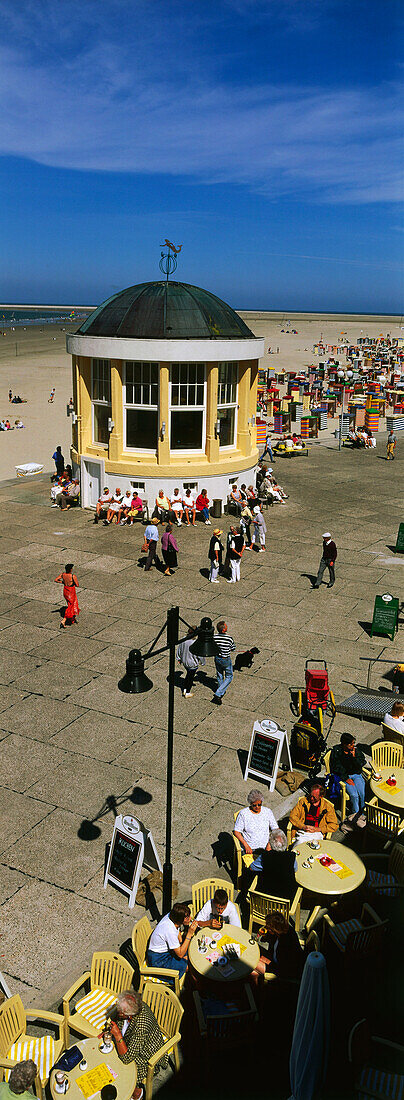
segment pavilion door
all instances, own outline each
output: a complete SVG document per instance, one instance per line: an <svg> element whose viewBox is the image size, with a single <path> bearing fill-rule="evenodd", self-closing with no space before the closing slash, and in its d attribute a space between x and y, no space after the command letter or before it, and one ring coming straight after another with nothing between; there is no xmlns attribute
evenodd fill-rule
<svg viewBox="0 0 404 1100"><path fill-rule="evenodd" d="M81 462L82 470L81 483L82 501L84 508L95 508L103 487L103 483L104 463L100 460L90 460L86 458L82 458Z"/></svg>

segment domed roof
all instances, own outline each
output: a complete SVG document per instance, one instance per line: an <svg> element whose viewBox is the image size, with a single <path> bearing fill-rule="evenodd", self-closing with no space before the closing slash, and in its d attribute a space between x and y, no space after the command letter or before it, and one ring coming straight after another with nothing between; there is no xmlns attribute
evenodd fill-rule
<svg viewBox="0 0 404 1100"><path fill-rule="evenodd" d="M78 330L79 335L152 339L193 339L254 338L254 334L231 307L213 294L201 288L178 282L155 281L136 285L119 292L103 303L87 318Z"/></svg>

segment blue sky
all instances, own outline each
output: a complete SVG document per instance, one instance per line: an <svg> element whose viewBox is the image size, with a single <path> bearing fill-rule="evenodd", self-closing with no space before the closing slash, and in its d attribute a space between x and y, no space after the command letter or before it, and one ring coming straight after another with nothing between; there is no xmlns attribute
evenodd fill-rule
<svg viewBox="0 0 404 1100"><path fill-rule="evenodd" d="M124 286L159 277L160 245L165 237L183 246L176 277L211 289L237 308L394 312L403 311L403 137L402 54L404 9L398 0L100 0L0 0L2 34L0 46L0 186L3 255L0 301L98 303Z"/></svg>

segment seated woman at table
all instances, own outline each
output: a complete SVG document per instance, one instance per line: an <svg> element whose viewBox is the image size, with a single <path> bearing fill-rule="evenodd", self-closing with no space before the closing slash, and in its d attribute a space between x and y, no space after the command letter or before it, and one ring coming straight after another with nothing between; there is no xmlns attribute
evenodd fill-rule
<svg viewBox="0 0 404 1100"><path fill-rule="evenodd" d="M312 780L309 795L301 797L291 811L289 818L296 843L301 843L307 841L322 840L328 832L333 833L339 828L338 822L333 804L324 797L325 790L321 782L317 780Z"/></svg>
<svg viewBox="0 0 404 1100"><path fill-rule="evenodd" d="M164 1043L163 1035L153 1013L148 1005L143 1002L141 993L128 990L119 994L114 1005L107 1011L107 1023L110 1022L110 1028L119 1058L125 1064L136 1062L138 1084L133 1094L134 1100L140 1100L144 1095L144 1090L141 1084L146 1078L149 1058L157 1053ZM164 1055L156 1067L155 1074L161 1068L166 1068L168 1061L168 1055Z"/></svg>
<svg viewBox="0 0 404 1100"><path fill-rule="evenodd" d="M269 850L264 850L249 867L249 875L258 874L256 888L258 892L277 897L292 900L295 895L297 887L295 876L295 872L297 868L297 860L294 852L288 848L287 837L281 829L274 829L269 834Z"/></svg>
<svg viewBox="0 0 404 1100"><path fill-rule="evenodd" d="M384 715L383 724L388 727L391 731L397 732L404 736L404 704L399 702L395 702L392 707L390 712L388 712Z"/></svg>
<svg viewBox="0 0 404 1100"><path fill-rule="evenodd" d="M0 1084L0 1096L1 1100L13 1100L17 1094L22 1100L32 1100L32 1093L31 1089L38 1072L38 1068L34 1061L28 1059L16 1063L10 1072L9 1082L3 1081Z"/></svg>
<svg viewBox="0 0 404 1100"><path fill-rule="evenodd" d="M241 920L237 908L229 899L227 891L222 888L217 888L212 899L208 900L203 906L196 917L199 928L207 927L219 929L223 923L241 927Z"/></svg>
<svg viewBox="0 0 404 1100"><path fill-rule="evenodd" d="M187 957L190 940L198 927L196 921L191 919L190 907L185 903L176 903L168 914L164 916L156 926L151 935L147 951L147 962L149 966L177 970L182 976L187 969L188 961ZM180 929L183 925L187 930L183 939Z"/></svg>
<svg viewBox="0 0 404 1100"><path fill-rule="evenodd" d="M300 980L304 962L303 951L296 932L282 914L278 912L274 912L267 915L265 924L266 928L259 942L260 954L260 959L252 975L253 979L258 980L259 976L270 970L281 979Z"/></svg>

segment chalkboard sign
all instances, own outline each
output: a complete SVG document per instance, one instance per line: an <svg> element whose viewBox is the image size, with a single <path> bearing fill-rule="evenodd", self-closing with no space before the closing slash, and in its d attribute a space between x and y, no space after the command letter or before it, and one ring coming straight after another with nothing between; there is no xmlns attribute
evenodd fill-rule
<svg viewBox="0 0 404 1100"><path fill-rule="evenodd" d="M398 531L397 538L395 549L395 552L398 553L404 554L404 523L400 523Z"/></svg>
<svg viewBox="0 0 404 1100"><path fill-rule="evenodd" d="M138 862L142 852L142 845L135 839L126 835L120 831L116 830L114 836L112 851L109 869L109 875L123 885L132 890L133 884L136 874Z"/></svg>
<svg viewBox="0 0 404 1100"><path fill-rule="evenodd" d="M372 625L371 630L371 637L374 633L389 637L393 640L398 627L399 600L387 595L385 596L376 596L375 600Z"/></svg>
<svg viewBox="0 0 404 1100"><path fill-rule="evenodd" d="M261 722L254 722L244 776L245 781L251 776L262 779L268 783L271 791L274 789L277 777L278 768L281 760L288 768L292 767L290 757L289 748L286 731L279 729L276 723L266 720Z"/></svg>
<svg viewBox="0 0 404 1100"><path fill-rule="evenodd" d="M123 818L120 814L115 820L114 828L104 879L104 890L109 883L118 887L129 896L129 907L133 906L135 902L144 855L144 836L138 820L128 815Z"/></svg>

